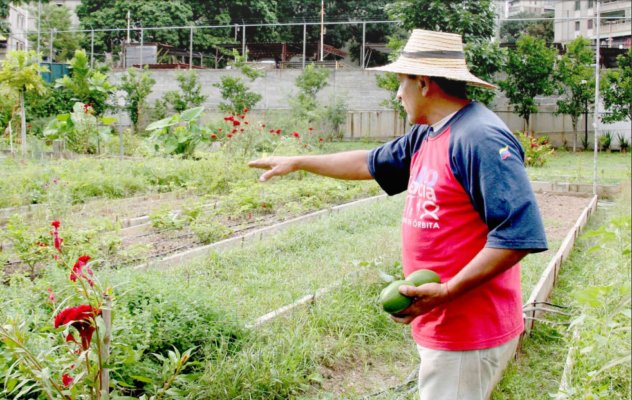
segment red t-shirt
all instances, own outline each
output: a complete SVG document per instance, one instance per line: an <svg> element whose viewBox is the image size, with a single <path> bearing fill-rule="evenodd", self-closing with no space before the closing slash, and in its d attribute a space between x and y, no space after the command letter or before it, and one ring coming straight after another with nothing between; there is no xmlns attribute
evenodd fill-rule
<svg viewBox="0 0 632 400"><path fill-rule="evenodd" d="M469 263L484 247L519 249L542 251L547 248L542 221L524 166L522 148L500 119L480 103L473 102L455 114L440 131L435 133L427 125L415 126L407 135L370 152L368 159L371 173L388 194L393 194L408 190L402 224L402 253L405 276L419 269L429 269L438 273L443 282L447 282ZM523 331L520 267L517 265L488 282L416 319L412 324L412 334L417 343L424 347L440 350L470 350L494 347L507 343Z"/></svg>

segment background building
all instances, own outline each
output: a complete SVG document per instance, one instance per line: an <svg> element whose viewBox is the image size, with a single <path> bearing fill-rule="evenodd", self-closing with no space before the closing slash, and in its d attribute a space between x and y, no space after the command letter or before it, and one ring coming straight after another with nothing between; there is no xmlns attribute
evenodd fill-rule
<svg viewBox="0 0 632 400"><path fill-rule="evenodd" d="M555 22L555 42L565 44L580 36L592 39L594 44L596 37L595 21L591 19L572 19L583 17L594 17L596 12L596 2L592 0L583 0L581 1L569 1L557 2L555 9L555 18L571 18L567 20L560 20ZM620 48L630 48L632 25L630 19L632 6L629 0L603 0L601 4L601 16L616 18L601 21L600 34L600 40L601 46Z"/></svg>
<svg viewBox="0 0 632 400"><path fill-rule="evenodd" d="M547 13L555 11L555 1L548 1L526 0L511 0L507 2L507 17L512 17L522 12L529 13L537 15L541 15Z"/></svg>

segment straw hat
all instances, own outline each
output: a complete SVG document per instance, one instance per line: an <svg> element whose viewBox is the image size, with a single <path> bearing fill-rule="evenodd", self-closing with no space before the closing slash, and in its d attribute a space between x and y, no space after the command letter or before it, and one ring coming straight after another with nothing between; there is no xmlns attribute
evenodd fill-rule
<svg viewBox="0 0 632 400"><path fill-rule="evenodd" d="M468 71L461 35L456 34L414 29L409 39L398 59L393 63L380 67L368 68L373 70L405 74L445 78L453 80L464 81L469 85L490 89L496 89L497 87L476 77Z"/></svg>

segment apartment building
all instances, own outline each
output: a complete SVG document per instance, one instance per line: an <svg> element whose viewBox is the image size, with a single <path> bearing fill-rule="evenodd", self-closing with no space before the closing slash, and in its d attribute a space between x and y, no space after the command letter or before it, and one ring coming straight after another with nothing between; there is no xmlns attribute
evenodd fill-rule
<svg viewBox="0 0 632 400"><path fill-rule="evenodd" d="M25 31L27 26L27 22L29 18L29 13L28 8L16 6L12 4L9 7L9 12L8 16L5 20L9 27L8 31L0 35L0 59L5 59L8 52L15 50L23 50L28 49L28 45Z"/></svg>
<svg viewBox="0 0 632 400"><path fill-rule="evenodd" d="M71 11L71 29L79 29L80 21L76 13L76 8L81 4L81 0L51 0L50 3L55 4L59 6L64 6L68 7ZM37 9L38 9L38 1L31 1L31 11L29 21L29 30L37 31L38 21Z"/></svg>
<svg viewBox="0 0 632 400"><path fill-rule="evenodd" d="M555 10L555 1L522 0L510 0L505 2L508 4L506 9L507 17L510 18L520 13L529 13L537 15L541 15L547 13L553 13Z"/></svg>
<svg viewBox="0 0 632 400"><path fill-rule="evenodd" d="M596 15L596 1L590 0L557 2L555 9L555 18L565 18L565 20L555 20L554 31L555 42L565 44L580 36L592 39L594 44L596 38L596 32L595 19L585 19ZM599 39L601 46L615 48L628 48L631 44L632 25L630 20L632 7L630 0L601 0L601 16L610 18L601 20Z"/></svg>

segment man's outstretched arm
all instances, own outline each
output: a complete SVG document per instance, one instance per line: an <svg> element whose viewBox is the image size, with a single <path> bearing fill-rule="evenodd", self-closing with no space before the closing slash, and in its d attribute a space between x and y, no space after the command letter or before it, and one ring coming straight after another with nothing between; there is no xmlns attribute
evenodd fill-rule
<svg viewBox="0 0 632 400"><path fill-rule="evenodd" d="M275 176L285 175L300 170L306 171L320 175L339 179L350 180L369 180L374 178L369 171L367 161L368 150L359 150L327 155L309 156L281 157L271 157L250 162L248 165L253 168L267 169L268 171L260 177L260 181L264 182Z"/></svg>

